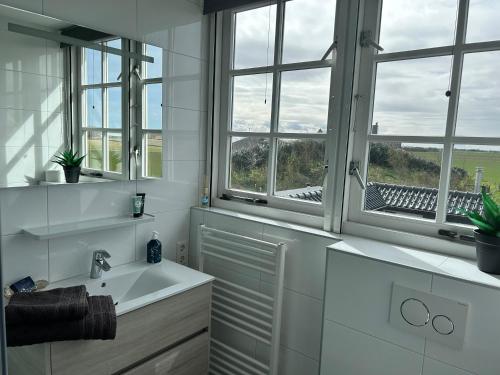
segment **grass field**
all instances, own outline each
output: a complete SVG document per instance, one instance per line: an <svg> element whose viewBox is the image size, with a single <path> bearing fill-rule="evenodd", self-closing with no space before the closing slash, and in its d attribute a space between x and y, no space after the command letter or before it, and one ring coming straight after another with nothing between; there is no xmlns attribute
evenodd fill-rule
<svg viewBox="0 0 500 375"><path fill-rule="evenodd" d="M473 183L476 173L476 167L482 167L484 171L482 182L482 185L489 186L491 192L499 203L500 201L500 151L495 151L461 150L454 150L452 163L453 167L465 169L472 180L471 187L467 186L468 190L473 191ZM436 162L439 162L440 156L438 152L434 151L412 151L412 153L424 159Z"/></svg>
<svg viewBox="0 0 500 375"><path fill-rule="evenodd" d="M148 162L146 174L147 177L162 177L162 142L161 138L154 138L150 137L147 142L147 158ZM89 140L89 148L87 164L90 168L98 169L102 169L103 165L103 158L102 143L100 139L98 140L92 139L94 140ZM122 167L121 156L121 149L122 145L120 141L109 140L109 170L115 172L120 172Z"/></svg>

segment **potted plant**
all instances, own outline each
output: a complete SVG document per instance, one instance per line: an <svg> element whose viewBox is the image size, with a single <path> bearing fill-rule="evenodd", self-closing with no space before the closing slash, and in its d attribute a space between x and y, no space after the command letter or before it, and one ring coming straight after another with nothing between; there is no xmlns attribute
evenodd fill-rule
<svg viewBox="0 0 500 375"><path fill-rule="evenodd" d="M67 183L78 183L81 169L81 164L85 157L85 155L80 157L78 156L78 152L73 152L72 148L56 155L53 162L60 165L63 169L65 174L65 178Z"/></svg>
<svg viewBox="0 0 500 375"><path fill-rule="evenodd" d="M493 274L500 274L500 205L495 202L489 194L482 192L483 209L483 213L476 211L465 211L470 220L477 228L474 232L475 236L478 268L482 271Z"/></svg>

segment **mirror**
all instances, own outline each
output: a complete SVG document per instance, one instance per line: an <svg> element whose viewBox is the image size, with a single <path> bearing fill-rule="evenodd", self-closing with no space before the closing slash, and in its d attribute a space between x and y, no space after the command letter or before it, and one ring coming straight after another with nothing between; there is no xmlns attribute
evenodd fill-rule
<svg viewBox="0 0 500 375"><path fill-rule="evenodd" d="M82 183L162 177L162 147L163 89L163 50L157 47L6 6L0 6L0 149L0 188L65 183L68 176ZM60 153L69 150L78 153L78 157L84 156L79 168L63 168L54 162Z"/></svg>

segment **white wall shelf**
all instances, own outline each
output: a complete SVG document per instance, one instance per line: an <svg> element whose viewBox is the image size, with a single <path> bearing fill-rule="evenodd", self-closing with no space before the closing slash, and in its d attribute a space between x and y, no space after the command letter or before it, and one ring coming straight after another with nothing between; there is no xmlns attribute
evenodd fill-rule
<svg viewBox="0 0 500 375"><path fill-rule="evenodd" d="M68 223L29 228L24 228L23 233L39 240L47 240L72 235L104 230L108 230L140 223L145 223L152 222L156 219L153 215L145 214L141 217L137 218L130 216L114 217Z"/></svg>

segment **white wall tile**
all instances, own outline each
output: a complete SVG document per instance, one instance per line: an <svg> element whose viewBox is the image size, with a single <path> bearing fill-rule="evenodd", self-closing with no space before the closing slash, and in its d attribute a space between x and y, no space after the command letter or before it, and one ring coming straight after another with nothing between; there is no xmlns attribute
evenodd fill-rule
<svg viewBox="0 0 500 375"><path fill-rule="evenodd" d="M301 353L318 361L320 357L321 336L323 311L323 306L322 302L316 299L284 289L281 340L281 345Z"/></svg>
<svg viewBox="0 0 500 375"><path fill-rule="evenodd" d="M255 238L262 239L263 229L263 224L253 221L230 217L220 214L211 213L206 215L205 220L207 226L213 228L225 231L228 231L232 233Z"/></svg>
<svg viewBox="0 0 500 375"><path fill-rule="evenodd" d="M424 353L424 339L404 332L390 326L388 322L392 289L393 282L407 287L429 292L431 285L431 276L420 272L358 257L335 252L330 252L328 259L325 308L325 318L383 339L417 352Z"/></svg>
<svg viewBox="0 0 500 375"><path fill-rule="evenodd" d="M280 345L278 375L315 375L319 374L319 362L298 352ZM261 361L266 363L269 359L269 347L259 343L257 343L256 352L256 358Z"/></svg>
<svg viewBox="0 0 500 375"><path fill-rule="evenodd" d="M197 270L199 267L198 246L199 246L198 239L198 231L200 225L204 224L205 220L205 212L197 209L190 209L190 220L189 243L189 266Z"/></svg>
<svg viewBox="0 0 500 375"><path fill-rule="evenodd" d="M138 39L151 44L157 45L169 50L199 58L203 57L206 50L203 45L206 41L202 32L206 30L206 26L207 20L204 21L201 8L194 4L185 0L141 0L141 5L138 9Z"/></svg>
<svg viewBox="0 0 500 375"><path fill-rule="evenodd" d="M112 257L106 260L112 267L135 261L135 231L133 226L104 231L100 231L74 236L60 238L49 241L49 258L50 282L53 282L78 275L86 274L90 272L92 255L93 251L103 249L107 251Z"/></svg>
<svg viewBox="0 0 500 375"><path fill-rule="evenodd" d="M1 237L2 267L2 278L4 285L8 285L30 275L34 281L42 279L48 280L48 245L47 241L41 241L33 239L24 235L10 235Z"/></svg>
<svg viewBox="0 0 500 375"><path fill-rule="evenodd" d="M47 225L47 189L42 187L27 187L25 188L20 188L0 189L0 235L6 235L20 233L24 227L35 227Z"/></svg>
<svg viewBox="0 0 500 375"><path fill-rule="evenodd" d="M163 178L159 180L147 180L137 182L137 192L146 193L146 197L145 212L154 214L156 213L184 209L188 209L196 203L198 191L198 171L199 165L197 161L163 161Z"/></svg>
<svg viewBox="0 0 500 375"><path fill-rule="evenodd" d="M37 13L42 13L42 8L43 0L1 0L0 3L6 5L15 7L21 9L26 10Z"/></svg>
<svg viewBox="0 0 500 375"><path fill-rule="evenodd" d="M41 75L45 75L47 70L46 62L46 44L44 40L10 32L6 30L8 22L12 21L0 15L0 45L2 48L2 52L0 55L0 69L5 70L10 70Z"/></svg>
<svg viewBox="0 0 500 375"><path fill-rule="evenodd" d="M108 0L104 1L94 0L88 0L83 2L78 0L44 0L43 5L43 13L46 15L83 26L94 28L108 33L135 39L137 34L137 20L136 14L137 0Z"/></svg>
<svg viewBox="0 0 500 375"><path fill-rule="evenodd" d="M443 363L432 359L425 356L424 360L424 364L423 371L422 375L474 375L474 374L461 369L456 368Z"/></svg>
<svg viewBox="0 0 500 375"><path fill-rule="evenodd" d="M461 350L452 349L438 343L428 340L426 347L426 355L460 368L482 375L498 375L500 371L499 349L495 344L500 336L500 290L489 288L441 277L434 276L432 292L437 295L468 304L469 308L464 344Z"/></svg>
<svg viewBox="0 0 500 375"><path fill-rule="evenodd" d="M244 334L229 328L226 326L215 321L212 321L211 331L212 337L249 356L255 359L256 351L256 340Z"/></svg>
<svg viewBox="0 0 500 375"><path fill-rule="evenodd" d="M21 109L39 111L47 111L47 84L45 76L28 73L12 71L2 71L0 75L0 107L4 108Z"/></svg>
<svg viewBox="0 0 500 375"><path fill-rule="evenodd" d="M48 187L48 203L49 223L54 224L108 217L127 215L131 212L131 196L136 193L136 186L135 182L105 182L107 183L90 184L70 186L66 185Z"/></svg>
<svg viewBox="0 0 500 375"><path fill-rule="evenodd" d="M321 361L321 374L326 375L336 374L349 375L421 375L423 357L416 353L401 347L362 333L358 332L346 327L330 321L325 321L324 332L323 353Z"/></svg>
<svg viewBox="0 0 500 375"><path fill-rule="evenodd" d="M139 224L136 227L136 260L142 260L146 259L146 247L147 243L151 238L152 231L159 231L159 238L162 243L162 256L167 259L175 261L176 255L176 243L179 241L188 241L189 237L189 209L184 210L172 211L155 215L155 222L151 223Z"/></svg>
<svg viewBox="0 0 500 375"><path fill-rule="evenodd" d="M287 244L287 249L285 263L285 286L294 291L314 297L323 300L326 265L326 246L331 245L332 240L304 233L266 225L264 228L263 240L276 243L282 242ZM268 281L273 280L267 275L263 275L263 280Z"/></svg>

